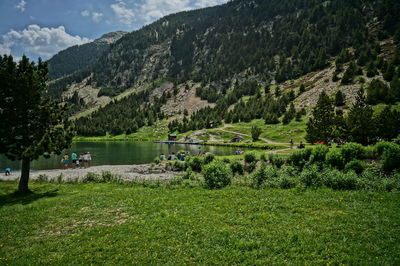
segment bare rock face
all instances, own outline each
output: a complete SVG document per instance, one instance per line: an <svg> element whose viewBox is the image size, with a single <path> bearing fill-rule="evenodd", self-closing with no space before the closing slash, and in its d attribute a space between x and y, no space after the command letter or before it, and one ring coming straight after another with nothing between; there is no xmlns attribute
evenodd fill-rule
<svg viewBox="0 0 400 266"><path fill-rule="evenodd" d="M188 82L187 84L183 84L178 87L178 94L167 101L167 103L162 107L162 111L167 115L173 115L179 113L183 113L184 109L188 111L189 116L194 113L206 107L214 107L215 105L196 96L196 89L201 85L197 83Z"/></svg>

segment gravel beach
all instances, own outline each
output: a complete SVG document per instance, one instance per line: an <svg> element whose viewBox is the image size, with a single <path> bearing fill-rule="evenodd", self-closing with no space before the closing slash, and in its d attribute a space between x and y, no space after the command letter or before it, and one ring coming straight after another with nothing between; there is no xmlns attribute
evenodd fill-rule
<svg viewBox="0 0 400 266"><path fill-rule="evenodd" d="M66 169L56 169L46 170L30 171L30 179L36 180L40 175L47 175L48 180L57 179L62 174L62 181L76 180L76 179L80 180L89 173L101 174L102 172L107 171L111 173L116 175L120 175L124 180L128 181L137 180L141 180L170 179L178 175L178 172L169 171L165 170L165 166L163 165L156 166L152 168L150 164L144 164L140 165L112 165L92 166L88 168L79 168L74 169L70 168ZM15 180L19 178L21 174L20 171L15 171L9 176L5 176L4 173L0 176L0 180Z"/></svg>

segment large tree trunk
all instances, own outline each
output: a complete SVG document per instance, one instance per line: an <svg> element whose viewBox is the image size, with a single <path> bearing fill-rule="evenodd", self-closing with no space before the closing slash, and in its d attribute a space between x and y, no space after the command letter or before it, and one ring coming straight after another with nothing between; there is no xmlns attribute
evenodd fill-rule
<svg viewBox="0 0 400 266"><path fill-rule="evenodd" d="M18 192L22 193L26 193L29 192L28 186L30 167L30 159L28 158L23 158L22 161L22 165L20 182L19 183Z"/></svg>

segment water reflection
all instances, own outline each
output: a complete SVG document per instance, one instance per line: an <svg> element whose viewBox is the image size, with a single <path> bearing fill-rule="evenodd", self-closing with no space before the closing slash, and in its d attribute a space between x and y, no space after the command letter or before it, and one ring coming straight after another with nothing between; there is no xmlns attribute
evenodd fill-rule
<svg viewBox="0 0 400 266"><path fill-rule="evenodd" d="M122 165L148 163L153 161L155 157L163 153L167 155L172 152L176 153L181 150L189 151L193 155L197 155L201 152L211 152L217 155L233 155L236 148L232 147L210 146L176 144L169 144L146 142L122 142L82 142L72 143L71 148L64 151L70 153L75 152L79 155L79 154L90 151L91 152L93 165ZM52 169L61 168L61 157L63 156L52 155L49 159L41 158L32 162L31 167L32 170ZM20 162L14 162L7 159L4 155L0 155L0 170L3 171L5 167L10 167L13 169L20 169Z"/></svg>

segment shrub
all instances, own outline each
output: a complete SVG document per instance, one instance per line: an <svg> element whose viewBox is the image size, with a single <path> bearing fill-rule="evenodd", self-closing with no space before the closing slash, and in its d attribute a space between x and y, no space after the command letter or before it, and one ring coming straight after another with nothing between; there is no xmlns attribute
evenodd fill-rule
<svg viewBox="0 0 400 266"><path fill-rule="evenodd" d="M315 165L311 165L309 166L304 168L300 175L300 182L307 187L318 187L322 185L322 178L319 170L317 166Z"/></svg>
<svg viewBox="0 0 400 266"><path fill-rule="evenodd" d="M388 191L400 191L400 176L399 174L390 178L384 178L383 181L383 185L385 190Z"/></svg>
<svg viewBox="0 0 400 266"><path fill-rule="evenodd" d="M329 151L329 148L327 146L323 145L316 145L318 146L314 148L311 153L313 156L313 161L318 162L324 162L326 157L326 155Z"/></svg>
<svg viewBox="0 0 400 266"><path fill-rule="evenodd" d="M278 176L283 176L294 177L298 176L299 173L297 169L292 166L288 165L283 165L278 171Z"/></svg>
<svg viewBox="0 0 400 266"><path fill-rule="evenodd" d="M246 164L251 163L256 161L256 156L254 152L246 152L244 156L244 159Z"/></svg>
<svg viewBox="0 0 400 266"><path fill-rule="evenodd" d="M325 177L324 182L326 186L336 190L352 190L357 189L358 185L358 178L357 174L352 171L345 173L339 171L335 169L330 171L329 171L327 175Z"/></svg>
<svg viewBox="0 0 400 266"><path fill-rule="evenodd" d="M229 158L224 158L222 161L225 163L230 164L231 162Z"/></svg>
<svg viewBox="0 0 400 266"><path fill-rule="evenodd" d="M383 169L384 171L388 171L389 172L394 170L400 168L400 146L396 145L397 146L387 147L385 148L381 158Z"/></svg>
<svg viewBox="0 0 400 266"><path fill-rule="evenodd" d="M249 173L253 172L256 169L257 163L258 162L254 161L253 162L245 164L244 169Z"/></svg>
<svg viewBox="0 0 400 266"><path fill-rule="evenodd" d="M252 174L253 186L256 188L260 188L261 185L268 179L276 178L277 177L277 173L275 168L270 166L268 167L264 164L263 164Z"/></svg>
<svg viewBox="0 0 400 266"><path fill-rule="evenodd" d="M399 145L396 144L391 142L382 142L384 141L376 143L374 146L373 145L375 155L379 158L380 157L383 155L384 151L385 150L389 148L394 148Z"/></svg>
<svg viewBox="0 0 400 266"><path fill-rule="evenodd" d="M231 163L230 166L233 173L234 174L236 174L243 175L244 173L243 165L238 161L235 161Z"/></svg>
<svg viewBox="0 0 400 266"><path fill-rule="evenodd" d="M122 183L123 180L121 176L110 173L112 172L107 171L103 171L100 178L100 182L105 183Z"/></svg>
<svg viewBox="0 0 400 266"><path fill-rule="evenodd" d="M228 164L226 164L220 161L215 161L203 167L203 173L206 186L211 189L218 189L226 186L230 184L231 183L232 173L231 169Z"/></svg>
<svg viewBox="0 0 400 266"><path fill-rule="evenodd" d="M345 170L346 172L350 171L354 171L358 175L362 173L365 167L365 163L359 160L353 160L351 161L345 165Z"/></svg>
<svg viewBox="0 0 400 266"><path fill-rule="evenodd" d="M354 159L362 159L362 157L364 153L364 148L361 144L355 143L348 143L341 147L341 149L342 155L345 161L345 163L349 162Z"/></svg>
<svg viewBox="0 0 400 266"><path fill-rule="evenodd" d="M326 160L325 160L327 164L340 170L344 168L345 163L341 150L335 149L331 149L326 155Z"/></svg>
<svg viewBox="0 0 400 266"><path fill-rule="evenodd" d="M97 174L90 172L88 173L83 177L82 182L85 183L100 183L101 181L101 177Z"/></svg>
<svg viewBox="0 0 400 266"><path fill-rule="evenodd" d="M184 179L194 180L195 178L195 174L191 168L192 167L188 167L182 177Z"/></svg>
<svg viewBox="0 0 400 266"><path fill-rule="evenodd" d="M197 157L192 157L188 160L186 162L187 167L191 167L193 171L200 172L202 168L203 164L203 159L200 157L195 156Z"/></svg>
<svg viewBox="0 0 400 266"><path fill-rule="evenodd" d="M279 188L284 189L288 189L296 187L297 183L297 182L296 178L284 175L284 176L278 178L277 182L279 186Z"/></svg>
<svg viewBox="0 0 400 266"><path fill-rule="evenodd" d="M261 154L260 159L262 162L267 162L267 158L265 154L263 154L265 153Z"/></svg>
<svg viewBox="0 0 400 266"><path fill-rule="evenodd" d="M276 155L271 154L269 157L269 161L272 165L278 167L276 168L280 168L283 164L284 165L286 161L284 157Z"/></svg>
<svg viewBox="0 0 400 266"><path fill-rule="evenodd" d="M40 174L37 179L38 182L48 182L48 176L44 174Z"/></svg>
<svg viewBox="0 0 400 266"><path fill-rule="evenodd" d="M157 158L154 158L153 162L156 164L160 164L161 163L161 159L159 157L155 157Z"/></svg>
<svg viewBox="0 0 400 266"><path fill-rule="evenodd" d="M298 150L294 152L289 156L288 161L289 162L294 166L299 167L297 168L302 169L307 161L309 160L312 151L308 148L306 149L304 149Z"/></svg>
<svg viewBox="0 0 400 266"><path fill-rule="evenodd" d="M205 163L203 164L208 164L212 162L215 158L215 155L211 153L207 153L207 155L205 157L203 162Z"/></svg>
<svg viewBox="0 0 400 266"><path fill-rule="evenodd" d="M179 171L177 172L183 171L187 168L185 163L181 161L174 161L173 166L173 171Z"/></svg>
<svg viewBox="0 0 400 266"><path fill-rule="evenodd" d="M375 151L375 147L373 146L366 146L368 147L364 147L364 150L363 159L376 159L377 157Z"/></svg>

